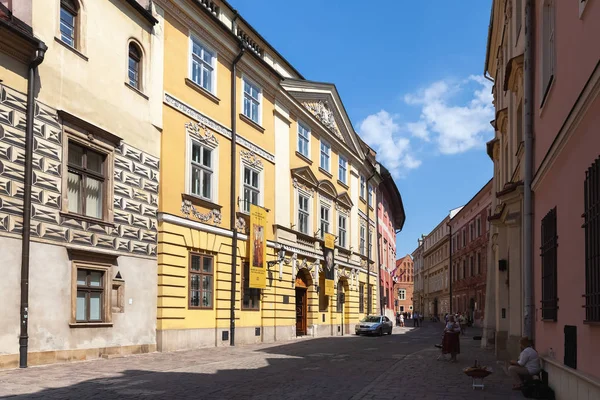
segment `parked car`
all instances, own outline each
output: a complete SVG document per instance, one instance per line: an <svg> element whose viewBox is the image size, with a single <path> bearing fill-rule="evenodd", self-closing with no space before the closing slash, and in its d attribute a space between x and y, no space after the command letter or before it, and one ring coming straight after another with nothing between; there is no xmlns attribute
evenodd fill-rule
<svg viewBox="0 0 600 400"><path fill-rule="evenodd" d="M393 324L389 318L385 316L365 316L359 323L355 325L355 335L366 334L376 334L380 336L386 333L390 335L392 334Z"/></svg>

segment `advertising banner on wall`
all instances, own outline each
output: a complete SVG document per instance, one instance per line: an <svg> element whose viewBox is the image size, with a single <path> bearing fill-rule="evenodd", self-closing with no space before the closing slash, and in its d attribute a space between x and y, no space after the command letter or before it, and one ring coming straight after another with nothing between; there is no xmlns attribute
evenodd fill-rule
<svg viewBox="0 0 600 400"><path fill-rule="evenodd" d="M334 259L335 237L334 235L325 232L324 239L325 244L324 247L324 262L325 284L325 296L334 296Z"/></svg>
<svg viewBox="0 0 600 400"><path fill-rule="evenodd" d="M250 249L249 254L250 258L249 275L249 288L265 289L266 285L266 210L251 203L250 208L250 228L249 245Z"/></svg>

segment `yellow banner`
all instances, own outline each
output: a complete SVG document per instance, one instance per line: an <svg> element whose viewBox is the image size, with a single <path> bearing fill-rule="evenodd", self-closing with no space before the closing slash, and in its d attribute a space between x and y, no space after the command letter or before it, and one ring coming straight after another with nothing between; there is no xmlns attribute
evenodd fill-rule
<svg viewBox="0 0 600 400"><path fill-rule="evenodd" d="M249 253L250 257L249 276L249 288L265 289L266 285L266 214L266 210L251 203L250 208L250 228L249 245L250 249Z"/></svg>
<svg viewBox="0 0 600 400"><path fill-rule="evenodd" d="M325 296L334 296L334 256L335 240L335 236L329 233L324 233L324 256L325 288Z"/></svg>

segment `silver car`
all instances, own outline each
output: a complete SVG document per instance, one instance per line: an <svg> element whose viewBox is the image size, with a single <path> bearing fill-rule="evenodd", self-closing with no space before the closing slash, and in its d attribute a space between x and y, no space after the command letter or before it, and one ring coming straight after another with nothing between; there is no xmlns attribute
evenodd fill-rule
<svg viewBox="0 0 600 400"><path fill-rule="evenodd" d="M390 335L392 334L393 324L389 318L385 316L365 316L359 323L355 325L355 335L366 334L376 334L380 336L386 333Z"/></svg>

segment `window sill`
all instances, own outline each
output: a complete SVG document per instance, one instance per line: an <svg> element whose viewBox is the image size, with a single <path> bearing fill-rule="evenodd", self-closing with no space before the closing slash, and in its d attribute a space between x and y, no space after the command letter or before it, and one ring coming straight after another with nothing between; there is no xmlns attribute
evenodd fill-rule
<svg viewBox="0 0 600 400"><path fill-rule="evenodd" d="M349 186L345 183L342 181L338 179L337 181L339 185L343 187L347 190L349 190Z"/></svg>
<svg viewBox="0 0 600 400"><path fill-rule="evenodd" d="M67 44L57 37L54 37L55 41L81 58L85 61L89 61L89 58L75 48Z"/></svg>
<svg viewBox="0 0 600 400"><path fill-rule="evenodd" d="M204 88L188 78L185 78L185 81L186 85L193 89L218 105L220 103L220 99L213 94L209 91Z"/></svg>
<svg viewBox="0 0 600 400"><path fill-rule="evenodd" d="M249 118L245 115L241 113L239 115L241 120L245 122L254 128L262 133L264 133L265 129L260 125L254 121Z"/></svg>
<svg viewBox="0 0 600 400"><path fill-rule="evenodd" d="M296 156L297 156L306 162L310 165L312 165L313 162L307 157L301 153L297 151L295 152Z"/></svg>
<svg viewBox="0 0 600 400"><path fill-rule="evenodd" d="M600 321L585 321L584 319L583 324L585 325L592 326L596 326L600 327Z"/></svg>
<svg viewBox="0 0 600 400"><path fill-rule="evenodd" d="M189 201L194 205L196 205L210 209L215 209L220 210L222 207L222 205L217 204L210 201L202 198L198 196L190 194L182 193L181 195L183 200L187 200Z"/></svg>
<svg viewBox="0 0 600 400"><path fill-rule="evenodd" d="M361 203L362 201L365 205L367 203L366 199L361 196L360 198L359 196Z"/></svg>
<svg viewBox="0 0 600 400"><path fill-rule="evenodd" d="M242 307L241 310L242 311L259 312L260 310L260 308L256 309L250 308L246 308Z"/></svg>
<svg viewBox="0 0 600 400"><path fill-rule="evenodd" d="M72 219L80 221L89 222L87 223L97 224L101 226L108 227L113 227L113 229L116 225L112 222L102 220L77 214L75 214L67 212L62 212L62 211L58 213L62 218L67 219Z"/></svg>
<svg viewBox="0 0 600 400"><path fill-rule="evenodd" d="M83 323L69 323L69 327L72 328L97 328L110 327L114 326L112 322L89 323L85 323L81 322Z"/></svg>
<svg viewBox="0 0 600 400"><path fill-rule="evenodd" d="M191 310L196 310L207 311L215 309L212 307L204 307L188 306L188 309Z"/></svg>
<svg viewBox="0 0 600 400"><path fill-rule="evenodd" d="M327 176L331 179L333 177L331 173L330 173L326 170L321 167L319 167L318 170L322 173Z"/></svg>
<svg viewBox="0 0 600 400"><path fill-rule="evenodd" d="M149 100L149 97L141 91L128 83L129 82L124 82L125 86L142 97L147 100Z"/></svg>

